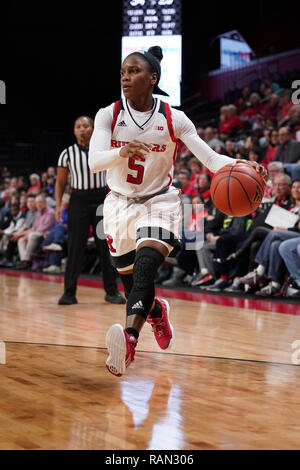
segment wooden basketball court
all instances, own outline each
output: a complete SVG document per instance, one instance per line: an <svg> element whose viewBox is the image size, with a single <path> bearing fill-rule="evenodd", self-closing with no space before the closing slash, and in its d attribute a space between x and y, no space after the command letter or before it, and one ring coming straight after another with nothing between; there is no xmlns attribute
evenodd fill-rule
<svg viewBox="0 0 300 470"><path fill-rule="evenodd" d="M0 274L0 337L6 353L5 364L0 364L0 449L116 449L120 450L247 449L300 449L300 369L296 362L300 361L300 334L300 306L266 302L262 304L240 299L236 306L231 302L213 301L217 296L197 295L191 301L173 297L175 292L169 291L172 321L176 334L174 346L168 353L158 348L149 325L145 325L139 340L135 361L120 380L108 373L105 367L106 356L105 333L112 323L124 323L125 307L105 303L103 289L79 285L77 294L78 306L58 306L57 301L62 292L62 279L55 276L39 276L2 270ZM269 307L263 311L262 305Z"/></svg>

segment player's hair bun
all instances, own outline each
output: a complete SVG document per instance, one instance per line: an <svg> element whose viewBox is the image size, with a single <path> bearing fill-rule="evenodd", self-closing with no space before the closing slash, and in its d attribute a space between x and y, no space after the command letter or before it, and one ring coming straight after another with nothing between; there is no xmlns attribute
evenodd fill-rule
<svg viewBox="0 0 300 470"><path fill-rule="evenodd" d="M163 54L162 49L160 46L152 46L154 47L150 47L147 52L151 54L158 59L159 63L163 58Z"/></svg>

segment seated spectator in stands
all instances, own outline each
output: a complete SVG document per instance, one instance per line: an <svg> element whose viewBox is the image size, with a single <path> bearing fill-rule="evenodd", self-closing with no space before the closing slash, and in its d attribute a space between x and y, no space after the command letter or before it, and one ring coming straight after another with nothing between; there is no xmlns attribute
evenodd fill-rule
<svg viewBox="0 0 300 470"><path fill-rule="evenodd" d="M31 254L35 252L42 242L44 240L55 223L55 213L54 209L48 207L46 201L45 197L42 195L38 195L36 198L36 205L38 212L38 214L35 220L33 227L26 232L25 236L20 239L18 243L19 254L21 262L17 265L17 269L28 269L32 263L31 260Z"/></svg>
<svg viewBox="0 0 300 470"><path fill-rule="evenodd" d="M187 225L181 233L180 239L182 247L181 251L177 257L177 266L174 267L170 278L162 282L163 285L169 287L176 287L182 284L182 281L185 276L193 274L194 268L197 263L197 259L195 255L195 248L200 245L204 238L204 217L208 210L204 208L203 199L197 195L192 200L192 213L188 220Z"/></svg>
<svg viewBox="0 0 300 470"><path fill-rule="evenodd" d="M290 112L289 126L291 127L292 137L295 141L300 142L300 103L299 105L295 105Z"/></svg>
<svg viewBox="0 0 300 470"><path fill-rule="evenodd" d="M54 198L54 195L51 195L47 189L48 188L43 188L42 190L41 188L40 194L41 194L45 197L47 205L52 208L55 208L56 206L56 202Z"/></svg>
<svg viewBox="0 0 300 470"><path fill-rule="evenodd" d="M278 123L278 127L285 125L290 118L290 113L292 109L295 105L292 101L291 97L292 95L292 91L290 90L285 90L280 101L281 106L281 110L278 117L279 122Z"/></svg>
<svg viewBox="0 0 300 470"><path fill-rule="evenodd" d="M263 203L274 197L275 191L275 186L274 188L275 183L274 181L276 176L280 174L284 174L284 168L282 163L280 162L273 162L275 161L268 163L268 180L266 181L266 185L264 194Z"/></svg>
<svg viewBox="0 0 300 470"><path fill-rule="evenodd" d="M224 143L218 138L218 133L214 131L215 130L211 127L206 127L204 133L204 139L207 144L208 144L214 151L216 147L224 147Z"/></svg>
<svg viewBox="0 0 300 470"><path fill-rule="evenodd" d="M298 237L300 237L300 222L297 222L293 228L289 229L285 229L280 227L276 227L271 230L263 241L256 255L255 260L258 266L252 271L240 279L242 284L247 284L251 286L257 285L263 281L269 280L269 283L256 292L257 295L264 296L276 295L280 292L283 281L283 277L284 273L283 268L283 261L279 253L279 247L281 242ZM290 210L300 218L300 178L292 183L291 191L291 195L293 203L293 208Z"/></svg>
<svg viewBox="0 0 300 470"><path fill-rule="evenodd" d="M249 87L248 86L244 86L241 93L241 96L236 99L234 103L237 109L237 112L240 113L248 106L249 106L249 101L251 93L251 91Z"/></svg>
<svg viewBox="0 0 300 470"><path fill-rule="evenodd" d="M290 175L293 180L300 177L300 142L296 142L292 137L289 127L281 127L278 132L279 136L279 145L275 156L274 161L279 161L283 163L286 172Z"/></svg>
<svg viewBox="0 0 300 470"><path fill-rule="evenodd" d="M11 242L13 242L17 243L19 239L23 237L33 226L38 213L36 205L36 196L33 194L29 194L27 198L26 205L27 203L27 211L26 211L23 224L18 231L16 231L11 239Z"/></svg>
<svg viewBox="0 0 300 470"><path fill-rule="evenodd" d="M201 127L197 127L198 128L196 130L198 135L203 141L205 136L204 133L204 129Z"/></svg>
<svg viewBox="0 0 300 470"><path fill-rule="evenodd" d="M183 194L188 196L191 198L197 195L199 193L198 192L190 182L189 179L189 172L186 170L181 170L178 174L177 179L178 177L178 180L181 184L181 190Z"/></svg>
<svg viewBox="0 0 300 470"><path fill-rule="evenodd" d="M262 160L262 156L261 151L259 147L253 147L249 152L249 161L254 161L258 163L262 163L261 160ZM266 167L267 167L267 165L263 165Z"/></svg>
<svg viewBox="0 0 300 470"><path fill-rule="evenodd" d="M201 197L203 199L204 203L207 203L210 199L211 194L210 193L211 176L207 173L203 173L199 175L198 174L197 183L197 188L198 193Z"/></svg>
<svg viewBox="0 0 300 470"><path fill-rule="evenodd" d="M275 204L287 210L292 210L294 206L291 196L291 178L286 174L279 174L274 179L274 198L268 203L264 204L255 211L252 224L249 230L249 235L238 250L229 257L233 259L238 259L240 263L242 263L245 268L245 260L248 260L248 271L252 271L256 265L255 260L255 256L262 242L271 230L271 228L265 221L273 204Z"/></svg>
<svg viewBox="0 0 300 470"><path fill-rule="evenodd" d="M0 193L0 198L3 199L4 199L5 196L6 198L7 192L9 190L10 186L10 178L5 178L4 180L3 187Z"/></svg>
<svg viewBox="0 0 300 470"><path fill-rule="evenodd" d="M241 130L243 128L243 124L240 118L237 114L237 110L235 106L234 105L230 105L228 106L227 107L227 116L219 125L219 129L220 134L226 135L228 136L232 136L236 135L237 131Z"/></svg>
<svg viewBox="0 0 300 470"><path fill-rule="evenodd" d="M205 288L209 284L215 284L217 275L215 269L214 259L216 255L217 244L219 240L229 234L232 236L238 236L245 232L246 228L246 218L238 217L224 216L222 228L216 231L216 233L206 233L206 239L202 248L197 253L200 270L200 274L197 279L197 283L195 284L196 280L192 281L193 285L198 285L201 288Z"/></svg>
<svg viewBox="0 0 300 470"><path fill-rule="evenodd" d="M258 93L254 92L250 94L249 104L250 104L241 114L241 118L243 122L248 122L252 120L254 118L258 116L261 116L263 108L263 106L260 102L260 97Z"/></svg>
<svg viewBox="0 0 300 470"><path fill-rule="evenodd" d="M20 194L21 192L22 191L27 191L27 186L25 180L26 179L22 176L18 176L17 181L17 189Z"/></svg>
<svg viewBox="0 0 300 470"><path fill-rule="evenodd" d="M43 272L48 273L56 274L61 273L61 262L64 255L64 251L66 247L67 241L67 229L68 209L70 196L68 194L64 194L62 198L62 220L57 222L50 232L41 245L43 251L48 254L46 256L47 267L43 268Z"/></svg>
<svg viewBox="0 0 300 470"><path fill-rule="evenodd" d="M47 179L47 183L46 188L49 194L52 196L54 195L55 187L55 181L54 177L50 177Z"/></svg>
<svg viewBox="0 0 300 470"><path fill-rule="evenodd" d="M225 142L225 150L224 154L233 158L236 158L236 147L234 145L233 141L229 139L228 138Z"/></svg>
<svg viewBox="0 0 300 470"><path fill-rule="evenodd" d="M48 178L54 178L55 181L56 177L56 171L55 167L51 166L49 168L48 166L47 173Z"/></svg>
<svg viewBox="0 0 300 470"><path fill-rule="evenodd" d="M38 174L31 174L29 178L30 182L30 187L29 187L27 192L28 194L32 192L37 195L40 191L41 187L40 178Z"/></svg>
<svg viewBox="0 0 300 470"><path fill-rule="evenodd" d="M189 170L190 168L191 174L189 180L192 185L197 189L198 185L198 176L203 173L206 173L207 171L203 165L196 157L192 157L188 164ZM185 167L181 168L184 169L184 168Z"/></svg>
<svg viewBox="0 0 300 470"><path fill-rule="evenodd" d="M265 167L267 165L274 160L276 153L278 148L279 142L278 130L275 129L270 132L270 141L266 150L262 163Z"/></svg>
<svg viewBox="0 0 300 470"><path fill-rule="evenodd" d="M41 175L41 189L42 189L46 188L47 184L48 177L47 172L43 172Z"/></svg>
<svg viewBox="0 0 300 470"><path fill-rule="evenodd" d="M243 217L236 218L235 225L229 232L225 233L216 240L216 245L214 257L214 270L216 281L211 285L207 287L207 291L219 291L228 288L231 284L230 276L237 276L231 273L231 264L225 261L235 247L239 245L247 236L251 222L248 215Z"/></svg>
<svg viewBox="0 0 300 470"><path fill-rule="evenodd" d="M268 77L264 79L264 81L266 85L266 87L271 89L272 91L272 93L276 93L280 88L280 85L276 82L275 82L271 76L268 76Z"/></svg>
<svg viewBox="0 0 300 470"><path fill-rule="evenodd" d="M262 114L265 120L267 121L269 120L278 122L280 115L281 110L279 100L279 96L274 93L269 97L268 101L264 107Z"/></svg>
<svg viewBox="0 0 300 470"><path fill-rule="evenodd" d="M8 227L4 229L5 230L0 229L0 253L2 256L1 262L1 266L7 266L7 262L9 261L9 255L7 251L8 245L10 240L14 233L18 231L23 224L24 220L23 214L20 210L18 204L12 204L10 211L10 222Z"/></svg>
<svg viewBox="0 0 300 470"><path fill-rule="evenodd" d="M259 144L260 148L266 151L270 143L271 133L271 129L267 128L266 127L263 131L263 135L259 140Z"/></svg>
<svg viewBox="0 0 300 470"><path fill-rule="evenodd" d="M20 198L19 207L22 212L23 212L24 215L24 217L27 211L27 196L26 194L22 194L21 196L20 194Z"/></svg>
<svg viewBox="0 0 300 470"><path fill-rule="evenodd" d="M300 298L300 241L299 237L284 241L279 245L279 253L283 260L288 271L289 271L290 275L287 285L293 287L290 294L286 293L288 297L298 299Z"/></svg>

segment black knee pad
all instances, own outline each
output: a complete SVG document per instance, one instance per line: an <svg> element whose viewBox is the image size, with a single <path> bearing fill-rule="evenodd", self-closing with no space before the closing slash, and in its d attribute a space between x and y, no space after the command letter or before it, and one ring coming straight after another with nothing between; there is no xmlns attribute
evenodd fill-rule
<svg viewBox="0 0 300 470"><path fill-rule="evenodd" d="M119 273L120 277L124 287L124 291L126 299L128 299L129 296L133 286L133 274L127 274L125 275L121 273Z"/></svg>
<svg viewBox="0 0 300 470"><path fill-rule="evenodd" d="M164 256L160 252L153 248L149 247L143 247L137 252L134 264L133 277L134 285L136 289L144 289L153 284L158 269L164 260Z"/></svg>
<svg viewBox="0 0 300 470"><path fill-rule="evenodd" d="M134 264L133 279L133 286L127 302L126 312L128 316L136 314L140 315L146 319L152 306L154 300L155 292L154 280L158 269L164 260L164 256L155 249L149 247L145 247L140 249L137 253Z"/></svg>

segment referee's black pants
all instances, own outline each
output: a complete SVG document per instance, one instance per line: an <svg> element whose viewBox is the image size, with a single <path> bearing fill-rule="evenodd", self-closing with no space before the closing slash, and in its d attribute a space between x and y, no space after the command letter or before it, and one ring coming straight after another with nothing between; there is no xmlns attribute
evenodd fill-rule
<svg viewBox="0 0 300 470"><path fill-rule="evenodd" d="M90 225L92 225L93 229L96 247L98 253L101 261L104 289L108 295L113 295L118 292L117 285L117 273L115 269L111 264L109 249L102 229L101 231L102 235L101 239L97 236L97 226L104 218L100 215L96 215L97 208L102 204L108 191L106 190L96 189L98 190L89 190L79 191L73 190L71 195L68 212L68 255L65 276L65 294L69 296L75 296L76 292L78 278L81 272L87 243Z"/></svg>

